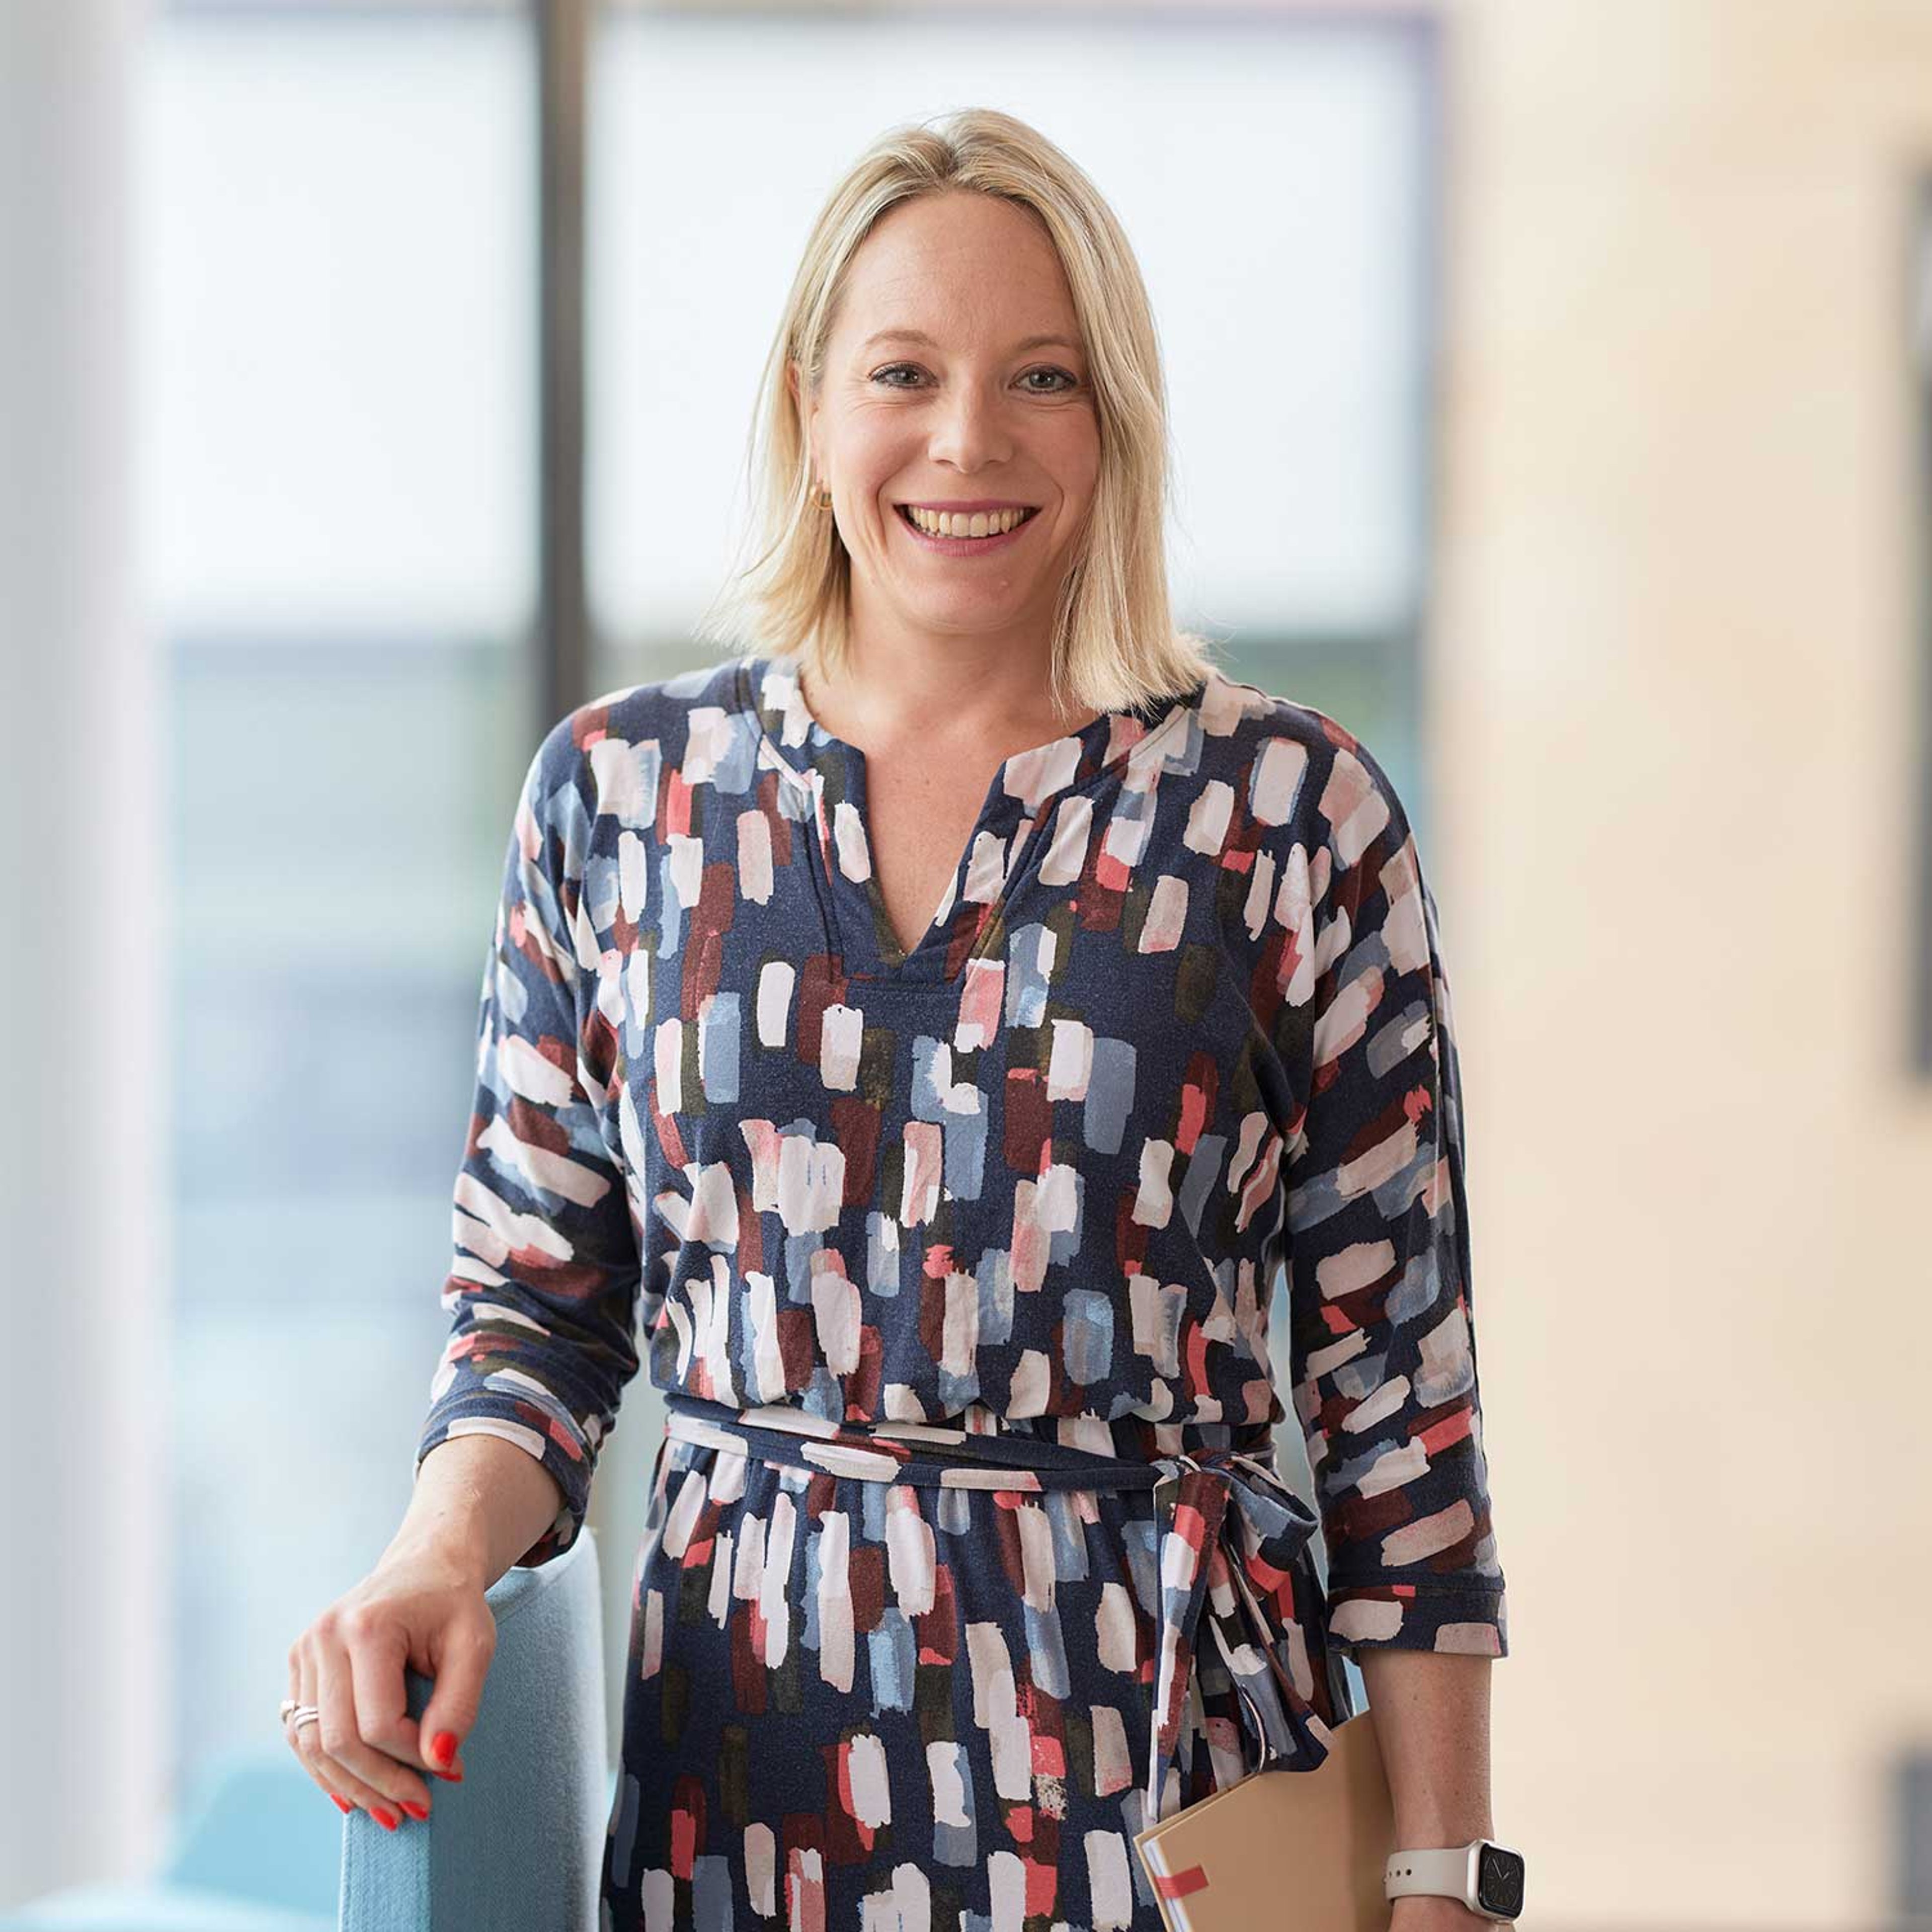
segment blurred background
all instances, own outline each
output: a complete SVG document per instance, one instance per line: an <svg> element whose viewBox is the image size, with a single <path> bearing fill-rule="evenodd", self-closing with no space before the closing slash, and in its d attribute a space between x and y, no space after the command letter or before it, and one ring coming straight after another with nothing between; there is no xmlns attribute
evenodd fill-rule
<svg viewBox="0 0 1932 1932"><path fill-rule="evenodd" d="M1178 613L1238 678L1326 710L1368 742L1408 803L1440 914L1462 1052L1483 1402L1512 1652L1493 1671L1496 1828L1526 1854L1538 1932L1868 1932L1932 1921L1932 6L1921 0L1474 0L1437 4L686 4L12 0L0 8L0 796L6 815L0 1274L10 1427L0 1486L0 1906L154 1872L193 1799L240 1752L278 1753L289 1643L378 1556L401 1516L446 1320L438 1305L470 1095L476 1000L518 778L547 724L590 697L715 660L690 632L734 553L754 386L809 223L837 173L886 126L977 104L1032 121L1096 178L1137 248L1160 327L1179 468L1171 551ZM662 1411L640 1376L596 1485L614 1751L632 1566ZM333 1842L337 1814L302 1777L304 1829Z"/></svg>

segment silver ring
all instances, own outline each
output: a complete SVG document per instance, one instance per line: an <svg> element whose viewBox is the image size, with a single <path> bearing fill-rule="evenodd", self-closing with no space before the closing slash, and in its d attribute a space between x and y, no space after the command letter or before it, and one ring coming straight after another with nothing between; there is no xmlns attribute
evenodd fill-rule
<svg viewBox="0 0 1932 1932"><path fill-rule="evenodd" d="M319 1707L310 1706L296 1706L292 1708L292 1730L298 1733L304 1724L319 1722L320 1715Z"/></svg>

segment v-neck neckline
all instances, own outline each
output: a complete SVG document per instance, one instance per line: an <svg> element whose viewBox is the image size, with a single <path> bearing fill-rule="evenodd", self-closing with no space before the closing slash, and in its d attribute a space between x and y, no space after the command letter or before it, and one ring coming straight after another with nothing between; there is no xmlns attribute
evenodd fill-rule
<svg viewBox="0 0 1932 1932"><path fill-rule="evenodd" d="M830 731L808 708L795 660L748 653L740 657L736 675L739 704L754 718L771 755L808 790L813 802L820 858L845 976L878 984L957 986L969 961L987 953L1000 940L1008 896L1022 878L1059 800L1096 784L1137 752L1152 756L1155 735L1171 739L1176 714L1195 709L1207 685L1147 707L1104 712L1075 730L1006 756L994 772L938 905L910 950L902 951L872 862L867 759L862 748Z"/></svg>

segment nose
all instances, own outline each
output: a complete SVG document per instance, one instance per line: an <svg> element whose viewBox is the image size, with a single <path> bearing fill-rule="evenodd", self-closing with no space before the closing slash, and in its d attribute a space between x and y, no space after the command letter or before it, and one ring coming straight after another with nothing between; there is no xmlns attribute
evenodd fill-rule
<svg viewBox="0 0 1932 1932"><path fill-rule="evenodd" d="M933 430L930 452L933 458L968 475L1011 456L1012 440L996 400L980 384L963 383L956 386L940 406Z"/></svg>

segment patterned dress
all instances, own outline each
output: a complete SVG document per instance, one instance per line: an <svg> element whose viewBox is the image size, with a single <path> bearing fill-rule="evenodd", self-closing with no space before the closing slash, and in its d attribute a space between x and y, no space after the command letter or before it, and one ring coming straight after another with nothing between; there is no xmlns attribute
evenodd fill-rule
<svg viewBox="0 0 1932 1932"><path fill-rule="evenodd" d="M482 993L476 1105L455 1196L450 1332L417 1454L472 1430L517 1442L554 1474L564 1505L521 1563L548 1561L580 1533L595 1461L646 1338L650 1378L669 1407L634 1580L622 1757L602 1874L602 1925L660 1932L1156 1932L1161 1915L1132 1838L1148 1822L1257 1768L1310 1768L1349 1707L1340 1654L1373 1646L1506 1655L1504 1588L1492 1529L1472 1317L1458 1063L1435 910L1402 806L1375 758L1332 718L1215 672L1187 696L1113 714L1004 761L932 924L902 955L869 860L865 756L812 718L788 661L748 656L605 695L556 723L532 758L517 810ZM1316 1483L1312 1508L1274 1474L1275 1430L1293 1411ZM1292 1387L1271 1376L1268 1318L1277 1281L1287 1300Z"/></svg>

